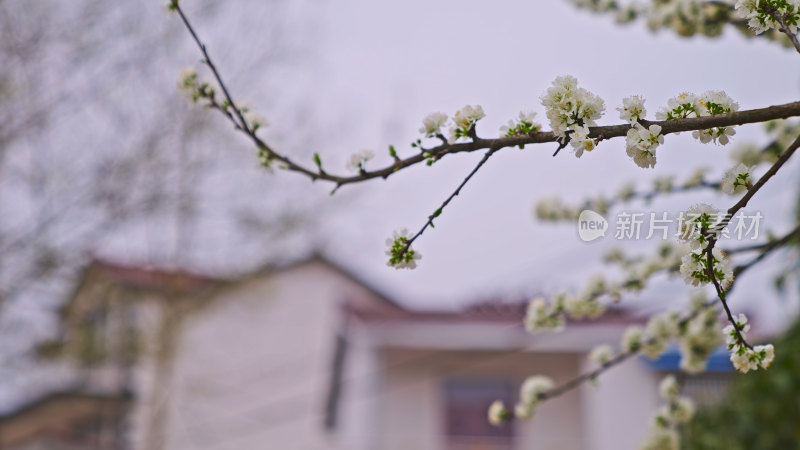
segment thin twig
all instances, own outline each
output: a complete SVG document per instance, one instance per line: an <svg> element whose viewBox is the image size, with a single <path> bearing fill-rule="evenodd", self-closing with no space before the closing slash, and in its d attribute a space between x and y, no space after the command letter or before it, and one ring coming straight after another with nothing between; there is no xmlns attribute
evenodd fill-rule
<svg viewBox="0 0 800 450"><path fill-rule="evenodd" d="M435 212L428 216L427 220L417 233L408 240L397 256L401 257L408 251L415 240L422 235L429 226L433 226L433 220L438 217L447 205L457 196L467 183L499 148L490 148L478 163L459 185L444 201Z"/></svg>

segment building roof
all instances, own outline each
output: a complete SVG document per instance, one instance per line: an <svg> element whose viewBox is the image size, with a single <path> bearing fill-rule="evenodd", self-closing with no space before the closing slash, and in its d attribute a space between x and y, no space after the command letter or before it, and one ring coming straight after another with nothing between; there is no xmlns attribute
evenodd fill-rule
<svg viewBox="0 0 800 450"><path fill-rule="evenodd" d="M132 397L127 393L105 394L83 392L76 390L69 390L49 393L13 411L0 416L0 448L7 448L23 444L33 439L51 436L59 436L73 440L82 436L74 436L82 424L101 418L120 417L129 406Z"/></svg>

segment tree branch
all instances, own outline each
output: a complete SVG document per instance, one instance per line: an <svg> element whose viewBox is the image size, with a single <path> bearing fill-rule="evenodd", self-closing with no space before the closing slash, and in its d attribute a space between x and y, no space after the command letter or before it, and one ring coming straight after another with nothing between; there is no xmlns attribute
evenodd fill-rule
<svg viewBox="0 0 800 450"><path fill-rule="evenodd" d="M795 34L790 31L787 25L783 16L779 13L775 7L769 7L768 12L772 18L776 20L781 26L780 31L787 35L793 45L799 54L800 52L800 42Z"/></svg>
<svg viewBox="0 0 800 450"><path fill-rule="evenodd" d="M337 189L344 185L377 178L385 179L398 171L426 160L428 155L437 160L448 154L491 149L495 152L505 148L535 144L557 142L560 138L551 132L540 132L519 136L484 139L474 136L470 142L452 144L444 142L437 146L407 158L398 158L390 165L380 169L362 172L356 175L336 175L317 170L313 170L293 162L288 157L276 151L255 134L245 122L243 115L234 101L218 69L214 64L205 45L194 30L179 3L173 1L172 5L204 56L204 61L212 72L224 95L234 112L235 118L222 107L210 105L234 121L236 129L246 134L256 147L270 158L281 162L287 170L300 173L314 180L322 180L335 183ZM789 103L762 108L710 116L663 121L654 121L640 120L641 125L647 127L652 124L661 125L663 135L681 132L762 122L800 116L800 102ZM602 140L625 136L630 128L630 124L590 127L589 137ZM564 146L562 141L559 149Z"/></svg>

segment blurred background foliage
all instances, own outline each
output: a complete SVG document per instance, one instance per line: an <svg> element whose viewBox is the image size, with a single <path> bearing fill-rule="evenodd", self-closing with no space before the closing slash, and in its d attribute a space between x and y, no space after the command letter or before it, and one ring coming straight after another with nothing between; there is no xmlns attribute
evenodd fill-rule
<svg viewBox="0 0 800 450"><path fill-rule="evenodd" d="M683 449L710 450L795 449L800 448L800 321L797 321L774 346L778 349L773 365L768 370L737 376L726 396L718 403L700 409L685 431Z"/></svg>

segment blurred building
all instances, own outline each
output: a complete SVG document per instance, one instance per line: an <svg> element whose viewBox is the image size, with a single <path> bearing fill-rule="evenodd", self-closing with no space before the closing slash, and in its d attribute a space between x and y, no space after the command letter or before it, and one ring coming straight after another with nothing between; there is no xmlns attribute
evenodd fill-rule
<svg viewBox="0 0 800 450"><path fill-rule="evenodd" d="M56 393L0 418L0 449L232 449L463 450L560 449L615 450L636 448L658 403L656 387L661 375L677 368L676 355L668 353L658 361L630 360L604 375L598 383L584 385L542 405L532 421L493 427L486 422L487 405L498 398L513 406L521 383L528 375L545 374L560 384L589 369L586 353L598 343L616 343L628 325L644 319L625 310L611 310L598 320L570 324L564 332L530 335L522 325L525 303L484 302L460 311L411 311L325 258L316 257L288 267L268 268L238 279L219 280L201 276L96 262L89 267L62 312L60 339L41 345L41 354L70 359L80 377L69 393ZM684 388L701 397L718 395L724 385L726 365L712 361L712 369L723 370L687 380Z"/></svg>

